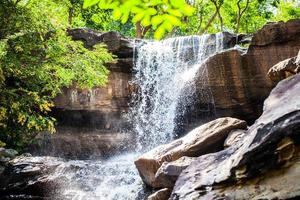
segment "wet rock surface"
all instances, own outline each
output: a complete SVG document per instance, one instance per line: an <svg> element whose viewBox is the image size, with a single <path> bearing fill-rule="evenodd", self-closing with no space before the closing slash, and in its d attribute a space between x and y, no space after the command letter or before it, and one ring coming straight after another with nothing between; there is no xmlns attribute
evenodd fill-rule
<svg viewBox="0 0 300 200"><path fill-rule="evenodd" d="M156 180L155 175L160 166L165 162L169 162L174 161L184 156L196 157L204 154L218 151L223 148L223 144L230 131L236 129L244 129L248 126L245 121L227 117L228 118L223 118L217 119L201 126L188 133L187 135L168 144L162 145L144 154L135 161L135 164L144 182L149 185L153 187L163 187L160 182L161 181Z"/></svg>
<svg viewBox="0 0 300 200"><path fill-rule="evenodd" d="M59 159L50 157L33 157L24 155L17 157L9 162L1 176L0 183L0 197L4 199L37 199L49 196L51 192L58 191L61 185L59 183L63 183L63 177L50 176L57 168L64 161Z"/></svg>
<svg viewBox="0 0 300 200"><path fill-rule="evenodd" d="M279 83L266 100L264 104L264 111L260 118L249 129L241 141L222 151L201 156L182 172L177 180L170 199L217 199L221 198L230 199L248 199L251 197L259 199L275 199L273 198L285 199L299 196L299 184L294 185L294 180L286 177L294 176L298 178L299 154L300 109L300 75L296 75ZM286 187L278 183L269 184L275 180L279 180L281 176L285 182ZM272 193L272 188L276 191ZM278 177L274 175L279 173ZM255 190L258 186L259 189Z"/></svg>

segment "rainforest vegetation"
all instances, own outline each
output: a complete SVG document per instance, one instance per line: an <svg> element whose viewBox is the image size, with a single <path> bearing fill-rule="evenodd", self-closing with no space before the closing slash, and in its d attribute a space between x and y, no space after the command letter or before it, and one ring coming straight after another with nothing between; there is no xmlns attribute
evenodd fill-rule
<svg viewBox="0 0 300 200"><path fill-rule="evenodd" d="M161 39L172 36L212 33L223 31L239 33L252 33L268 22L277 21L285 21L295 18L300 18L300 3L296 0L196 0L192 1L178 0L42 0L1 0L0 6L0 146L12 147L17 149L21 149L33 140L37 133L44 131L55 132L55 119L51 117L51 110L54 106L53 99L60 92L61 88L73 85L80 88L91 88L97 86L102 86L106 84L109 71L105 68L105 63L114 62L115 57L107 51L104 45L97 45L91 50L86 49L81 42L72 40L67 34L68 29L83 27L94 29L101 32L108 31L117 31L126 36L151 39Z"/></svg>

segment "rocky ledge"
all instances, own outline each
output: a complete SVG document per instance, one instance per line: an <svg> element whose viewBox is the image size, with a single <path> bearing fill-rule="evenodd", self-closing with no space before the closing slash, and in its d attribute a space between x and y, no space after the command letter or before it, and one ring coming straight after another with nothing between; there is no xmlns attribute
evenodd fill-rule
<svg viewBox="0 0 300 200"><path fill-rule="evenodd" d="M295 199L300 197L300 187L299 183L300 173L300 142L299 138L300 128L300 74L296 74L278 83L264 103L263 113L252 126L246 128L245 122L232 118L221 118L210 122L195 129L182 138L157 148L141 156L135 163L144 182L151 187L163 189L152 195L150 199L157 195L157 199L183 200L198 199L208 200L231 199ZM225 145L220 148L222 141ZM168 191L172 190L171 195Z"/></svg>

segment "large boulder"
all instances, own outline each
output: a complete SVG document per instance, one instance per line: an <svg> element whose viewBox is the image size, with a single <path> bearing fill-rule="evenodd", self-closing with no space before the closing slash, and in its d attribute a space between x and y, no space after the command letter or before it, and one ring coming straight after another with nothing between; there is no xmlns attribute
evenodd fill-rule
<svg viewBox="0 0 300 200"><path fill-rule="evenodd" d="M300 72L300 49L298 55L299 56L292 57L280 62L275 65L269 70L268 75L271 80L275 82L278 82L288 77Z"/></svg>
<svg viewBox="0 0 300 200"><path fill-rule="evenodd" d="M231 199L286 199L300 196L300 188L299 184L295 184L295 178L300 176L298 163L300 142L299 138L300 128L300 73L290 78L279 83L266 100L264 104L264 112L256 122L248 130L243 139L239 142L222 151L201 156L182 172L177 180L172 193L171 199ZM281 184L280 178L285 182ZM276 178L276 174L280 175Z"/></svg>
<svg viewBox="0 0 300 200"><path fill-rule="evenodd" d="M21 199L22 196L25 199L32 197L32 196L38 199L42 199L42 197L50 197L50 191L57 192L60 188L60 187L64 180L63 177L51 176L51 173L58 169L59 166L63 164L62 160L57 158L47 157L33 157L25 155L14 158L13 160L9 161L4 171L1 175L0 184L0 199ZM15 198L11 197L15 196Z"/></svg>
<svg viewBox="0 0 300 200"><path fill-rule="evenodd" d="M158 188L163 187L161 183L155 179L155 175L160 166L165 162L169 162L174 161L184 156L195 157L208 153L219 151L223 148L223 144L227 136L231 130L238 129L245 129L247 126L246 122L238 119L228 117L226 118L220 118L205 124L191 131L187 135L168 144L162 145L144 154L135 161L135 164L144 182L149 185L153 187Z"/></svg>

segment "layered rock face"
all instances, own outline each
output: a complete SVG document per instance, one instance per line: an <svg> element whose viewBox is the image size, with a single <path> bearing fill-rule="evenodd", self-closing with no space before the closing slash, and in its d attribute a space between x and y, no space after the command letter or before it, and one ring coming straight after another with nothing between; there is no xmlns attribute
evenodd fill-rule
<svg viewBox="0 0 300 200"><path fill-rule="evenodd" d="M226 116L230 116L246 120L250 125L259 117L262 112L262 108L263 102L275 85L266 75L270 68L277 63L285 59L296 56L300 48L300 20L297 19L286 22L270 23L266 25L260 30L253 35L252 42L247 50L236 48L230 49L209 58L204 64L207 68L208 72L208 83L206 83L209 87L213 96L215 105L216 117ZM200 75L197 81L198 94L203 93L203 80ZM201 111L196 110L192 111L191 115L195 116L200 115ZM198 103L206 103L201 101Z"/></svg>
<svg viewBox="0 0 300 200"><path fill-rule="evenodd" d="M108 63L107 66L110 72L109 76L108 83L105 87L99 87L88 90L81 90L74 88L65 88L59 96L55 100L56 108L53 115L58 118L59 124L64 126L81 127L87 127L93 129L112 130L116 131L126 127L126 120L124 120L122 115L127 112L131 92L129 84L132 74L133 43L131 40L127 39L115 32L110 32L102 33L86 29L74 29L68 31L68 32L74 40L82 40L87 48L92 48L92 46L98 43L102 43L106 44L109 51L115 55L118 56L117 63Z"/></svg>
<svg viewBox="0 0 300 200"><path fill-rule="evenodd" d="M295 184L295 178L299 176L299 165L300 145L299 141L300 121L300 75L296 75L279 83L264 103L264 111L260 118L249 129L243 138L239 142L224 150L216 153L201 156L182 172L177 181L170 199L217 199L221 198L228 199L283 199L294 198L300 196L300 192L299 184Z"/></svg>
<svg viewBox="0 0 300 200"><path fill-rule="evenodd" d="M109 51L118 57L116 63L108 63L107 66L110 72L107 85L103 87L98 87L88 90L83 90L72 87L62 89L62 93L55 98L55 108L52 113L58 122L57 133L53 135L45 134L39 135L37 145L30 146L30 152L36 155L43 155L60 156L70 158L89 158L95 156L108 156L126 150L134 148L132 144L134 140L133 135L129 133L120 133L129 127L126 119L125 119L132 91L129 84L132 76L133 41L120 35L118 32L108 32L102 33L86 29L73 29L68 31L69 35L75 40L80 40L84 42L85 46L90 49L97 43L104 43L107 47Z"/></svg>

